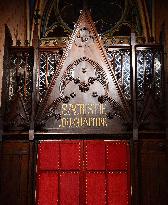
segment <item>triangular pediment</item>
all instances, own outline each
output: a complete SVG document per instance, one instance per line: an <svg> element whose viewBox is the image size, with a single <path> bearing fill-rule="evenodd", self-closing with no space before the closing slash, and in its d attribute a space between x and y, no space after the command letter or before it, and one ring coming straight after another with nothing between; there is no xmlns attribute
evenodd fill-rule
<svg viewBox="0 0 168 205"><path fill-rule="evenodd" d="M101 130L104 133L114 133L125 129L123 125L126 121L128 116L127 104L113 73L113 69L110 65L107 58L106 52L102 44L100 37L97 32L94 23L88 10L83 10L76 25L59 64L57 67L45 96L40 103L37 111L36 120L37 125L41 124L47 129L55 130L62 132L67 132L71 131L81 133L90 133Z"/></svg>

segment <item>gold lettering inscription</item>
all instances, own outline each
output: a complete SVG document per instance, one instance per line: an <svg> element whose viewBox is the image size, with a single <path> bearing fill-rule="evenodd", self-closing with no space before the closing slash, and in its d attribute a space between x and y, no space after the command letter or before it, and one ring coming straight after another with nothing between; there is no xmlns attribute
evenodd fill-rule
<svg viewBox="0 0 168 205"><path fill-rule="evenodd" d="M106 108L104 104L96 104L90 103L92 104L62 104L62 108L61 112L62 116L60 125L59 126L60 128L64 128L68 127L70 128L89 127L107 127Z"/></svg>
<svg viewBox="0 0 168 205"><path fill-rule="evenodd" d="M100 104L100 114L103 114L101 115L106 114L105 112L105 108L104 104Z"/></svg>
<svg viewBox="0 0 168 205"><path fill-rule="evenodd" d="M62 115L65 116L70 115L69 108L68 110L68 105L67 104L63 104L62 107Z"/></svg>
<svg viewBox="0 0 168 205"><path fill-rule="evenodd" d="M74 115L77 115L77 105L75 104L70 104L70 107Z"/></svg>
<svg viewBox="0 0 168 205"><path fill-rule="evenodd" d="M80 108L80 112L79 113L80 115L84 115L85 113L85 104L77 104Z"/></svg>
<svg viewBox="0 0 168 205"><path fill-rule="evenodd" d="M106 118L102 118L100 117L96 118L92 117L87 118L79 117L81 118L75 117L77 118L62 118L61 120L61 124L58 126L61 128L69 127L70 128L77 127L75 128L84 127L105 127L109 126L107 124Z"/></svg>

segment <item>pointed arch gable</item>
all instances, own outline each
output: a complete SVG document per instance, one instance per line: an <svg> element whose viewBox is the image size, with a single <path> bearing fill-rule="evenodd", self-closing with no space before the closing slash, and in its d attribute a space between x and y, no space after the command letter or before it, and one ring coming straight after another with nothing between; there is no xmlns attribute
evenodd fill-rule
<svg viewBox="0 0 168 205"><path fill-rule="evenodd" d="M106 127L108 123L102 122L107 118L111 119L115 118L120 121L116 123L120 125L120 129L122 126L121 119L127 119L127 103L121 91L111 67L109 64L106 53L102 44L88 10L83 10L75 27L75 28L60 62L54 74L51 82L45 96L39 106L36 118L39 122L46 121L47 126L50 126L55 128L61 126L56 122L62 119L61 113L63 113L63 105L72 111L72 106L78 106L78 115L81 115L81 106L84 106L85 111L82 113L86 115L86 112L90 114L90 110L89 106L98 107L94 109L106 109L106 113L103 113L103 118L99 117L102 113L98 112L98 119L96 119L102 123L97 122L98 128L101 123ZM106 108L100 108L106 102L107 104ZM54 117L58 119L52 124L53 118ZM97 112L92 110L92 114ZM91 123L87 121L83 124ZM74 121L74 115L73 117L73 123Z"/></svg>

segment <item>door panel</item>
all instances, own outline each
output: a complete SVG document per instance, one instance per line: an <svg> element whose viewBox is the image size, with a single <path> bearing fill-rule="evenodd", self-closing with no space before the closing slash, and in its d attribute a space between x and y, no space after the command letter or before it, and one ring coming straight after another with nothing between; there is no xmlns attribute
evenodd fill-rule
<svg viewBox="0 0 168 205"><path fill-rule="evenodd" d="M59 145L58 143L54 143L48 142L46 143L40 143L38 147L38 169L41 170L54 170L58 169L59 163Z"/></svg>
<svg viewBox="0 0 168 205"><path fill-rule="evenodd" d="M79 173L62 173L60 176L60 204L68 205L73 204L79 205Z"/></svg>
<svg viewBox="0 0 168 205"><path fill-rule="evenodd" d="M144 140L141 144L141 158L140 164L141 162L140 181L141 184L140 189L140 204L143 205L151 205L156 204L167 205L168 203L168 142L166 141L155 140L155 141L148 140Z"/></svg>
<svg viewBox="0 0 168 205"><path fill-rule="evenodd" d="M129 153L128 146L126 146L126 144L118 142L119 143L109 143L107 146L107 169L110 170L127 170L128 157Z"/></svg>
<svg viewBox="0 0 168 205"><path fill-rule="evenodd" d="M108 173L108 205L121 205L128 204L128 181L127 183L128 178L126 173Z"/></svg>
<svg viewBox="0 0 168 205"><path fill-rule="evenodd" d="M93 142L89 141L91 142L86 142L86 166L87 170L105 170L105 144L101 142L97 142L91 141Z"/></svg>
<svg viewBox="0 0 168 205"><path fill-rule="evenodd" d="M54 173L44 172L38 175L38 200L40 205L47 205L54 204L58 204L58 174Z"/></svg>
<svg viewBox="0 0 168 205"><path fill-rule="evenodd" d="M105 174L103 173L87 173L86 176L86 204L89 204L104 205L106 201L106 195L105 197L106 191L106 185Z"/></svg>
<svg viewBox="0 0 168 205"><path fill-rule="evenodd" d="M80 166L80 143L61 143L60 146L60 168L63 170L79 170Z"/></svg>
<svg viewBox="0 0 168 205"><path fill-rule="evenodd" d="M1 142L0 163L0 204L3 205L32 205L33 203L33 185L32 180L33 174L32 169L33 171L33 144L32 142L24 141L18 141L20 140L14 141L15 140L11 141L5 141Z"/></svg>

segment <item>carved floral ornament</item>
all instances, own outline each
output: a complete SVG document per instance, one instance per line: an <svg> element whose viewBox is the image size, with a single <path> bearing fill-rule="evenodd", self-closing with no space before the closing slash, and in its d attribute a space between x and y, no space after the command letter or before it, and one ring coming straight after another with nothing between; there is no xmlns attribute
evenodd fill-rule
<svg viewBox="0 0 168 205"><path fill-rule="evenodd" d="M80 91L85 93L85 92L89 91L90 86L96 81L100 82L103 86L107 95L108 91L108 84L107 76L105 72L101 66L97 63L90 59L85 57L84 57L75 61L70 65L69 65L67 69L63 75L61 79L60 86L60 95L63 96L64 96L64 91L69 82L73 81L74 83L78 85ZM87 80L81 80L80 77L82 76L76 76L75 74L77 69L81 69L81 74L82 72L84 76L88 69L89 68L80 68L79 65L79 64L83 62L89 63L89 65L94 71L94 76L87 76ZM85 70L83 73L83 69Z"/></svg>
<svg viewBox="0 0 168 205"><path fill-rule="evenodd" d="M44 114L41 123L44 125L50 118L54 117L56 121L62 122L61 127L64 127L66 123L70 123L70 127L72 126L71 123L76 125L77 122L72 118L69 118L72 120L65 121L65 116L63 116L60 107L65 105L64 104L76 106L86 106L86 104L72 104L72 99L78 97L79 92L73 92L68 95L64 93L66 89L70 90L69 84L71 83L78 87L78 90L83 94L88 92L93 85L93 89L99 89L98 87L96 88L93 84L97 81L103 86L104 90L104 94L102 95L98 94L96 90L92 92L90 98L93 98L95 103L106 106L108 103L108 111L104 114L105 118L95 118L99 121L94 122L92 118L85 119L85 124L90 124L97 125L101 124L101 120L103 122L103 126L107 126L107 123L103 120L111 120L114 118L118 118L122 120L125 118L123 109L121 105L111 98L108 94L109 89L108 88L108 79L106 74L102 67L98 63L88 58L84 57L75 61L68 66L62 77L59 85L60 97L55 100L48 108ZM83 72L83 66L82 68L81 63L86 63L85 70L87 72ZM94 72L94 76L90 76L88 75L90 68L92 75ZM92 107L97 104L88 104L89 106L92 105ZM81 78L85 75L85 81ZM79 70L81 71L79 75ZM79 120L78 118L74 118Z"/></svg>
<svg viewBox="0 0 168 205"><path fill-rule="evenodd" d="M75 39L75 45L79 47L90 46L93 42L94 44L94 37L86 27L85 26L79 30Z"/></svg>

